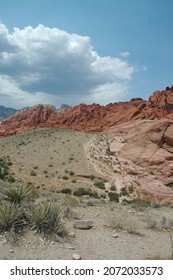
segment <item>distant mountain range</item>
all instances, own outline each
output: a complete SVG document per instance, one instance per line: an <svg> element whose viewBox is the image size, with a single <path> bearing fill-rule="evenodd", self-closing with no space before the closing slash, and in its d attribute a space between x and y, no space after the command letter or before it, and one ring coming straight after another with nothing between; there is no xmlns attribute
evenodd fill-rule
<svg viewBox="0 0 173 280"><path fill-rule="evenodd" d="M8 108L4 106L1 106L0 104L0 118L6 118L12 115L14 115L17 111L17 110L12 108Z"/></svg>
<svg viewBox="0 0 173 280"><path fill-rule="evenodd" d="M2 106L0 104L0 118L4 118L3 119L15 114L16 112L21 111L28 109L30 109L33 107L25 107L21 109L18 110L13 108ZM70 106L66 104L62 104L60 108L57 110L62 109L66 109L70 107ZM56 111L56 108L55 109Z"/></svg>

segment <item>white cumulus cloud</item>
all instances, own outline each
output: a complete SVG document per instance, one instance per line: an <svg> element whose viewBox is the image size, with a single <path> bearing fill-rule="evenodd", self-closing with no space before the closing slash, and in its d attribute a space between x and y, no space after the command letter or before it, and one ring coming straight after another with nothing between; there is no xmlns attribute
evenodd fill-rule
<svg viewBox="0 0 173 280"><path fill-rule="evenodd" d="M36 27L28 26L23 29L15 28L11 33L4 24L0 24L0 104L16 107L31 106L38 103L52 103L58 107L63 103L67 103L73 105L83 102L89 103L96 102L103 104L120 100L128 90L128 85L133 76L135 69L131 66L123 59L128 56L124 54L122 59L114 57L101 57L94 49L88 36L81 36L77 34L69 34L68 32L55 28L46 27L40 24Z"/></svg>

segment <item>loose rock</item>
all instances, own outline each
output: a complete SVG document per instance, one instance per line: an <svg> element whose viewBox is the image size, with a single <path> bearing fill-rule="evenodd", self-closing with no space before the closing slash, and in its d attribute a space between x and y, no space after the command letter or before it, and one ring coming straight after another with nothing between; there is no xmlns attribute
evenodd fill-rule
<svg viewBox="0 0 173 280"><path fill-rule="evenodd" d="M80 229L91 229L92 228L94 224L93 221L87 220L77 220L75 221L73 226L75 227L73 228Z"/></svg>
<svg viewBox="0 0 173 280"><path fill-rule="evenodd" d="M112 238L118 238L120 236L118 234L114 233L112 234Z"/></svg>
<svg viewBox="0 0 173 280"><path fill-rule="evenodd" d="M74 260L80 260L81 258L82 257L78 254L74 253L72 257L73 257Z"/></svg>
<svg viewBox="0 0 173 280"><path fill-rule="evenodd" d="M9 253L14 253L14 251L15 250L11 249L10 248Z"/></svg>
<svg viewBox="0 0 173 280"><path fill-rule="evenodd" d="M69 238L74 238L76 236L74 232L70 232L68 235Z"/></svg>

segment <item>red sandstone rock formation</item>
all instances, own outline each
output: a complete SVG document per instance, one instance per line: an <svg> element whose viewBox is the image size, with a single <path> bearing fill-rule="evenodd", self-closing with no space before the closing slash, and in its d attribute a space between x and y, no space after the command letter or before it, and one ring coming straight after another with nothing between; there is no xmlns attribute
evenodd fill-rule
<svg viewBox="0 0 173 280"><path fill-rule="evenodd" d="M173 202L173 121L166 119L161 119L159 120L139 120L117 125L117 126L110 128L107 132L116 136L114 141L111 145L111 151L115 151L117 144L116 137L123 139L123 144L117 148L116 156L126 161L124 168L126 172L126 181L130 178L136 185L141 196L152 198L156 201L162 202L169 201Z"/></svg>
<svg viewBox="0 0 173 280"><path fill-rule="evenodd" d="M135 98L128 102L111 103L105 106L101 106L97 104L88 105L82 104L69 108L62 112L56 112L53 107L44 105L39 105L27 110L19 112L5 120L0 125L0 135L1 137L10 135L33 129L39 127L59 127L70 128L76 130L90 132L99 132L118 124L127 122L132 120L149 119L151 120L164 118L173 119L173 85L171 88L167 88L163 91L155 91L148 101L143 100L140 98Z"/></svg>

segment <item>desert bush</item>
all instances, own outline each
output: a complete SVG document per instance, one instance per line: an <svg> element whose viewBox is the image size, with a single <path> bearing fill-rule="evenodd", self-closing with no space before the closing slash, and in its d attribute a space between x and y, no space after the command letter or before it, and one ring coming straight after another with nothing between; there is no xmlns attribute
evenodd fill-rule
<svg viewBox="0 0 173 280"><path fill-rule="evenodd" d="M70 171L69 173L72 177L75 173L73 171Z"/></svg>
<svg viewBox="0 0 173 280"><path fill-rule="evenodd" d="M62 176L63 181L64 180L68 180L69 179L68 176Z"/></svg>
<svg viewBox="0 0 173 280"><path fill-rule="evenodd" d="M129 193L133 193L134 191L134 187L132 183L131 186L128 187Z"/></svg>
<svg viewBox="0 0 173 280"><path fill-rule="evenodd" d="M110 188L111 191L116 191L116 186L112 185Z"/></svg>
<svg viewBox="0 0 173 280"><path fill-rule="evenodd" d="M148 229L158 229L158 222L157 221L150 218L148 220Z"/></svg>
<svg viewBox="0 0 173 280"><path fill-rule="evenodd" d="M15 178L11 176L10 175L7 179L8 182L10 183L14 183L15 182Z"/></svg>
<svg viewBox="0 0 173 280"><path fill-rule="evenodd" d="M70 158L69 156L69 161L75 160L74 159L74 157L72 155Z"/></svg>
<svg viewBox="0 0 173 280"><path fill-rule="evenodd" d="M8 179L9 171L9 166L7 164L5 159L3 158L1 158L0 161L0 179L3 179L1 180L6 181Z"/></svg>
<svg viewBox="0 0 173 280"><path fill-rule="evenodd" d="M125 187L121 188L121 190L120 195L125 196L129 195L129 194Z"/></svg>
<svg viewBox="0 0 173 280"><path fill-rule="evenodd" d="M139 228L139 221L133 217L126 217L119 214L116 214L116 216L112 218L111 216L110 227L114 229L124 230L131 234L140 235Z"/></svg>
<svg viewBox="0 0 173 280"><path fill-rule="evenodd" d="M88 193L85 188L80 187L75 191L74 190L73 195L78 196L78 197L83 195L87 195Z"/></svg>
<svg viewBox="0 0 173 280"><path fill-rule="evenodd" d="M97 182L96 183L95 181L94 186L100 189L105 189L105 187L104 182L100 181Z"/></svg>
<svg viewBox="0 0 173 280"><path fill-rule="evenodd" d="M91 175L89 176L91 180L94 180L95 179L95 175Z"/></svg>
<svg viewBox="0 0 173 280"><path fill-rule="evenodd" d="M146 208L152 205L152 204L151 200L146 198L142 198L138 197L139 198L136 198L132 200L131 200L130 204L131 203L133 208L139 208L141 211Z"/></svg>
<svg viewBox="0 0 173 280"><path fill-rule="evenodd" d="M77 182L76 179L74 179L70 182L75 183Z"/></svg>
<svg viewBox="0 0 173 280"><path fill-rule="evenodd" d="M37 174L33 169L30 173L31 176L37 176Z"/></svg>
<svg viewBox="0 0 173 280"><path fill-rule="evenodd" d="M3 202L0 206L0 233L4 234L4 233L8 232L9 233L9 237L11 236L15 237L17 233L21 232L25 224L23 212L23 210L15 205L8 202Z"/></svg>
<svg viewBox="0 0 173 280"><path fill-rule="evenodd" d="M46 235L49 234L54 234L63 236L65 233L65 226L62 220L60 208L56 207L54 204L50 203L43 203L45 204L35 205L28 215L29 216L29 220L31 227L32 230L36 230L36 232Z"/></svg>
<svg viewBox="0 0 173 280"><path fill-rule="evenodd" d="M61 192L62 193L67 194L71 194L72 192L73 191L69 188L64 188L66 189L62 189Z"/></svg>
<svg viewBox="0 0 173 280"><path fill-rule="evenodd" d="M31 200L36 196L36 191L33 185L29 185L25 186L18 186L5 188L1 196L2 199L14 204L21 204L23 202Z"/></svg>
<svg viewBox="0 0 173 280"><path fill-rule="evenodd" d="M119 194L114 192L110 192L109 191L108 196L111 202L112 201L119 202Z"/></svg>
<svg viewBox="0 0 173 280"><path fill-rule="evenodd" d="M161 220L161 225L162 229L169 230L173 229L173 220L167 218L163 216Z"/></svg>
<svg viewBox="0 0 173 280"><path fill-rule="evenodd" d="M14 164L10 161L8 161L7 164L8 166L12 166Z"/></svg>
<svg viewBox="0 0 173 280"><path fill-rule="evenodd" d="M112 151L111 151L109 146L106 150L106 154L109 156L112 156L116 153Z"/></svg>
<svg viewBox="0 0 173 280"><path fill-rule="evenodd" d="M85 189L85 188L80 187L75 191L74 190L73 195L80 197L80 196L87 195L94 198L99 198L98 194L96 193L98 192L93 192L89 189Z"/></svg>

